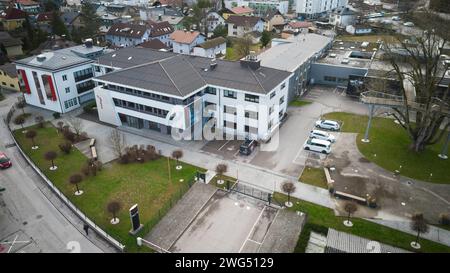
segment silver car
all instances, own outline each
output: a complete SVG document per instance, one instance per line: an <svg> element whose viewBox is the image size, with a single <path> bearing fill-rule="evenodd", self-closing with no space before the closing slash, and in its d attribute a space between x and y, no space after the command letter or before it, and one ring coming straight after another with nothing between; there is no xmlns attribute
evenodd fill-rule
<svg viewBox="0 0 450 273"><path fill-rule="evenodd" d="M340 130L340 125L338 122L331 120L318 120L317 122L316 120L315 126L318 128L329 130L338 131Z"/></svg>
<svg viewBox="0 0 450 273"><path fill-rule="evenodd" d="M312 130L310 133L310 138L315 139L325 140L330 142L333 143L337 140L336 139L335 136L330 134L327 132L319 130Z"/></svg>

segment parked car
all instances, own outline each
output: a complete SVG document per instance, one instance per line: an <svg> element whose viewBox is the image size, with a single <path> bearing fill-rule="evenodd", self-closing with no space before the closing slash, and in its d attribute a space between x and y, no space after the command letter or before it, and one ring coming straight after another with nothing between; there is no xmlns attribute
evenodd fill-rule
<svg viewBox="0 0 450 273"><path fill-rule="evenodd" d="M304 149L308 151L312 151L319 152L325 154L329 154L331 151L331 142L325 140L315 139L309 139L305 142L304 147Z"/></svg>
<svg viewBox="0 0 450 273"><path fill-rule="evenodd" d="M245 140L240 146L239 150L240 154L245 155L250 155L256 147L257 145L257 141L255 140L245 139Z"/></svg>
<svg viewBox="0 0 450 273"><path fill-rule="evenodd" d="M407 22L403 23L404 26L409 27L413 27L414 25L414 23L412 22Z"/></svg>
<svg viewBox="0 0 450 273"><path fill-rule="evenodd" d="M10 160L6 155L5 153L0 152L0 167L1 169L5 169L11 167L12 165L11 161Z"/></svg>
<svg viewBox="0 0 450 273"><path fill-rule="evenodd" d="M392 19L392 21L399 21L402 19L398 16L394 16L390 19Z"/></svg>
<svg viewBox="0 0 450 273"><path fill-rule="evenodd" d="M319 130L312 130L310 133L310 138L315 139L319 139L328 141L332 143L334 143L336 140L335 136L330 134L327 132Z"/></svg>
<svg viewBox="0 0 450 273"><path fill-rule="evenodd" d="M317 122L316 120L315 126L318 128L329 130L338 131L340 130L340 125L338 122L331 120L318 120Z"/></svg>

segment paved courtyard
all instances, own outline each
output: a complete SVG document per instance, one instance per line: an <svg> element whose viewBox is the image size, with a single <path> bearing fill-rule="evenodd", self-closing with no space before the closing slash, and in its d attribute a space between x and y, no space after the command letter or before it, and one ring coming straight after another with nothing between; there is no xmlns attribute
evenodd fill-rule
<svg viewBox="0 0 450 273"><path fill-rule="evenodd" d="M153 244L170 252L212 252L235 253L242 252L246 253L269 252L292 252L294 248L304 220L305 216L268 206L262 201L237 193L230 193L220 190L215 190L211 196L212 185L197 183L157 225L145 239Z"/></svg>

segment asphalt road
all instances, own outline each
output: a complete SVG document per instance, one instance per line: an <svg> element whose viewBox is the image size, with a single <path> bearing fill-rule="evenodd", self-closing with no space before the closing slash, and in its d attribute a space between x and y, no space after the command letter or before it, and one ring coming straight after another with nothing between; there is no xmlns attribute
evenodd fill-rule
<svg viewBox="0 0 450 273"><path fill-rule="evenodd" d="M100 240L91 230L87 238L82 232L82 221L75 216L58 198L51 193L40 178L25 161L16 147L10 145L12 141L3 119L15 99L16 94L7 96L7 100L0 102L0 115L2 119L0 123L0 151L6 152L13 162L13 166L6 170L0 170L0 186L7 189L0 194L0 252L56 252L60 253L75 252L110 252L114 250Z"/></svg>

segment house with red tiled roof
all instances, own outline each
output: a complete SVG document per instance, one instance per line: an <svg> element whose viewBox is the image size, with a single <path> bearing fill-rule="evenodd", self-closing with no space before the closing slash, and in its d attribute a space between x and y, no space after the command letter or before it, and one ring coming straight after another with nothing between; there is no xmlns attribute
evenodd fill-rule
<svg viewBox="0 0 450 273"><path fill-rule="evenodd" d="M285 31L290 31L296 33L306 33L310 30L308 29L314 25L310 22L300 21L292 21L285 25L284 30Z"/></svg>
<svg viewBox="0 0 450 273"><path fill-rule="evenodd" d="M1 14L0 15L0 22L1 22L3 26L3 30L7 31L11 31L23 27L23 23L24 23L27 17L27 13L21 10L14 8L9 8Z"/></svg>
<svg viewBox="0 0 450 273"><path fill-rule="evenodd" d="M15 7L26 12L30 14L36 14L40 12L41 11L40 4L37 2L30 0L15 0Z"/></svg>
<svg viewBox="0 0 450 273"><path fill-rule="evenodd" d="M172 44L174 54L175 53L188 54L188 55L192 53L195 46L204 42L206 38L197 31L192 31L176 30L170 35L170 39Z"/></svg>
<svg viewBox="0 0 450 273"><path fill-rule="evenodd" d="M152 39L150 40L145 42L137 46L137 47L148 48L156 50L168 51L171 49L159 40L157 39Z"/></svg>
<svg viewBox="0 0 450 273"><path fill-rule="evenodd" d="M54 13L52 12L41 12L43 13L39 13L36 17L36 22L38 27L42 30L48 33L52 33L52 28L51 24L53 20Z"/></svg>
<svg viewBox="0 0 450 273"><path fill-rule="evenodd" d="M253 15L254 10L252 8L245 6L241 6L239 7L235 7L230 10L236 15L249 15L247 16Z"/></svg>

